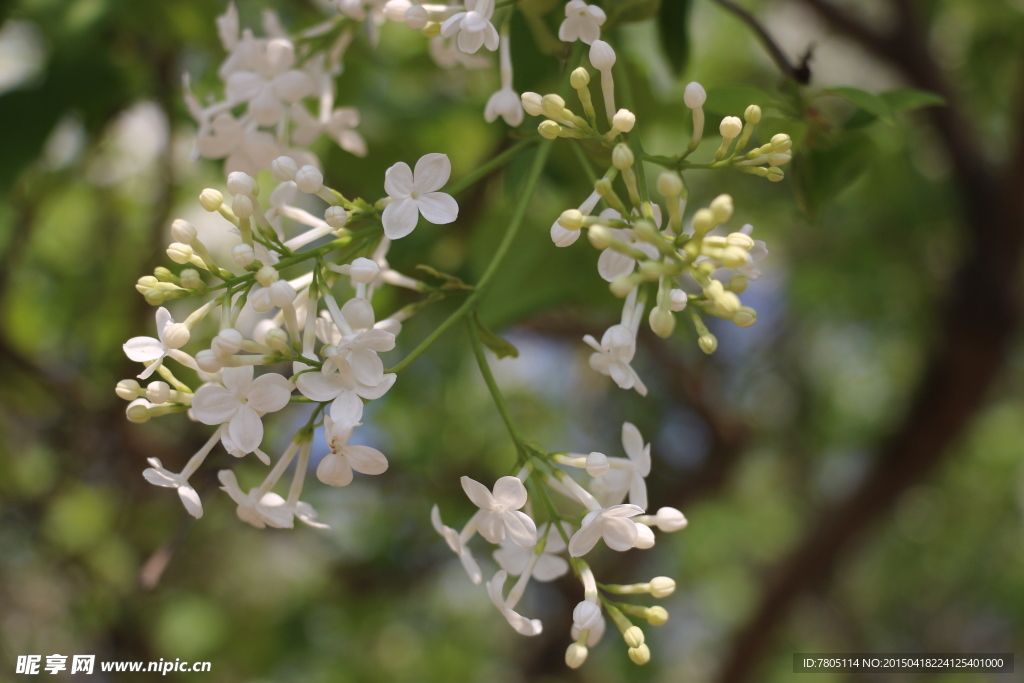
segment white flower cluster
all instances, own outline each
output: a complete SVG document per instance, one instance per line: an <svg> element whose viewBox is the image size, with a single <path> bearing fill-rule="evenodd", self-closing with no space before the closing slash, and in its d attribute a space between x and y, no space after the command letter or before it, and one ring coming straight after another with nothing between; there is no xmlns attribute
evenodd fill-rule
<svg viewBox="0 0 1024 683"><path fill-rule="evenodd" d="M606 613L623 635L631 660L644 665L651 656L642 631L626 614L646 619L652 626L666 623L669 613L661 606L645 606L616 602L614 595L650 593L657 599L672 594L676 582L663 576L642 584L602 586L600 592L591 567L583 560L602 540L612 550L648 549L655 545L653 526L666 533L686 528L687 521L678 509L663 507L654 515L644 514L648 502L645 478L651 471L650 447L633 424L623 423L622 444L627 457L608 457L596 451L587 455L568 453L554 454L535 452L516 476L500 477L491 489L466 476L460 481L468 498L479 509L459 531L445 525L435 504L431 514L433 525L459 559L473 583L482 584L484 575L468 544L476 534L499 547L491 554L499 568L487 583L487 591L494 605L517 632L530 637L542 633L542 622L524 616L515 610L531 580L546 582L561 577L572 567L582 584L584 599L576 607L565 661L573 669L583 664L590 648L603 638ZM588 491L557 465L584 470L591 478ZM561 513L548 494L555 491L576 510ZM544 503L539 507L528 499L527 482ZM509 576L519 577L507 594L504 588ZM532 516L542 514L546 520L539 527Z"/></svg>
<svg viewBox="0 0 1024 683"><path fill-rule="evenodd" d="M647 319L654 334L668 338L676 328L675 314L686 310L696 329L700 348L710 355L717 347L717 340L703 322L702 313L729 320L743 328L756 323L756 311L742 303L739 296L760 273L754 265L768 254L764 241L752 240L750 224L735 232L723 229L733 216L733 199L723 194L695 213L688 225L683 225L688 191L678 170L686 168L729 168L779 181L784 176L781 167L791 159L792 140L782 133L760 147L744 152L761 118L761 109L753 104L745 111L745 124L736 117L726 117L720 126L722 142L710 164L690 164L685 158L697 148L703 134L705 92L697 82L686 87L685 102L693 112L694 130L688 150L679 156L652 159L672 169L660 173L655 186L665 202L668 221L663 229L663 209L651 200L644 175L643 158L627 142L614 142L620 134L631 132L637 120L628 109L616 109L613 70L617 58L612 47L601 40L593 40L588 57L599 74L609 130L600 133L590 89L591 74L582 65L571 74L571 84L578 94L585 116L574 114L560 95L524 92L521 102L529 115L546 117L537 129L544 138L593 139L610 148L612 165L594 185L594 192L577 208L564 211L552 225L549 234L558 248L573 245L585 228L590 243L601 252L597 270L615 295L625 299L621 322L607 329L599 342L588 334L583 340L594 349L589 362L596 371L611 377L619 387L646 395L646 387L630 364L635 354L637 333L643 316L649 283L657 283L657 294ZM619 179L629 201L625 201L616 186ZM608 207L592 216L601 201Z"/></svg>
<svg viewBox="0 0 1024 683"><path fill-rule="evenodd" d="M261 450L264 434L263 417L296 402L317 404L307 425L297 433L259 487L243 492L230 469L218 473L224 489L238 505L238 517L255 526L292 527L294 518L317 527L315 510L299 500L310 455L312 434L320 415L331 452L318 464L317 477L331 486L348 486L355 472L373 475L386 471L388 460L377 449L348 443L363 414L363 402L381 398L395 382L396 374L387 372L378 354L392 350L403 322L415 309L415 304L377 322L371 302L375 291L387 284L425 292L431 286L390 269L386 257L392 239L409 235L421 215L432 223L451 223L458 215L456 200L438 190L449 181L450 163L444 154L429 154L417 161L415 173L403 162L388 168L384 184L389 196L376 203L383 211L360 199L352 200L323 184L323 175L311 164L298 169L292 157L282 156L271 163L277 183L266 209L261 205L259 186L251 176L238 171L229 174L226 187L233 196L230 206L218 190L205 189L199 199L206 211L219 212L236 243L231 252L234 271L218 266L193 226L181 219L173 222L168 257L184 267L177 276L164 267L138 281L137 289L156 306L156 337L135 337L123 345L127 356L145 366L138 379L147 380L157 372L162 378L143 386L135 379L121 381L116 393L130 402L126 413L131 421L143 422L155 416L186 411L193 420L218 428L180 473L170 472L155 458L143 475L154 485L176 488L189 513L200 518L203 506L189 479L219 441L227 452L239 458L252 453L269 466L271 458ZM162 304L173 299L198 296L224 289L179 323ZM209 345L192 354L185 351L197 325L216 317L216 333ZM319 196L328 203L322 219L292 205L299 193ZM201 383L196 389L177 377L166 363L169 358L195 373ZM298 459L286 499L272 490L290 464ZM291 363L291 377L271 371L256 377L254 367ZM313 267L292 280L280 277L283 269L303 263ZM354 295L340 305L334 290L347 278ZM244 311L249 318L263 316L245 335L237 324ZM284 221L305 227L299 235L285 240ZM329 236L331 241L304 251L298 250ZM339 254L328 264L323 257L335 252Z"/></svg>

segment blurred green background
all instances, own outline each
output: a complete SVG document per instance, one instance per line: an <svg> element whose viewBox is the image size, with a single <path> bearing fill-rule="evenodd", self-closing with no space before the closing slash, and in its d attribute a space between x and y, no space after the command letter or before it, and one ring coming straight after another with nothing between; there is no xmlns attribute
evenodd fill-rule
<svg viewBox="0 0 1024 683"><path fill-rule="evenodd" d="M149 486L140 475L148 456L178 468L209 432L179 415L130 425L113 386L138 371L119 348L131 336L151 333L152 313L132 284L161 263L173 217L205 220L195 200L202 187L223 185L220 162L189 161L194 126L181 101L181 74L187 71L199 96L219 92L215 73L222 56L213 21L224 5L209 1L23 0L5 3L0 43L0 680L13 680L18 654L96 654L99 660L209 659L213 673L168 675L167 680L266 681L790 681L793 652L1024 652L1024 353L1015 326L1022 212L1024 1L915 0L746 2L793 63L813 43L810 86L786 78L738 16L712 0L633 2L653 17L609 32L630 70L640 134L649 153L681 152L690 130L681 86L698 79L709 91L709 129L755 100L767 113L758 136L792 133L798 152L781 185L734 173L689 172L692 208L726 191L772 252L743 300L760 311L755 328L718 327L720 352L706 359L683 319L670 341L643 335L635 366L652 390L645 401L588 370L583 334L599 334L619 315L587 243L556 250L547 236L552 220L590 192L574 153L560 140L516 246L484 304L484 320L519 346L521 356L494 364L527 436L550 449L619 454L618 428L630 419L653 444L652 505L682 508L691 526L647 551L594 554L599 581L626 583L665 573L678 581L667 626L645 629L654 658L645 668L634 667L612 631L577 672L561 663L580 585L570 578L529 589L522 612L544 620L545 633L530 640L513 633L429 526L430 505L439 503L446 522L460 526L472 511L457 482L463 473L486 482L505 473L515 458L459 328L450 332L369 409L359 437L386 452L389 473L334 490L311 480L305 495L333 530L256 531L238 521L214 474L235 461L221 452L194 479L207 513L195 524L172 493ZM426 56L426 40L401 26L387 25L375 50L361 34L347 56L337 103L360 107L371 155L361 160L319 141L328 185L374 200L388 165L439 150L451 156L456 180L503 147L507 127L482 121L482 105L498 84L494 69L441 71ZM390 263L406 273L422 262L474 281L500 238L528 159L460 197L461 217L453 226L426 226L394 246ZM560 63L539 51L518 15L511 28L517 90L554 91ZM292 31L325 16L312 2L239 1L243 24L258 29L261 7L273 7ZM951 105L903 111L901 96L826 95L832 85L877 93L908 87L940 93ZM446 302L409 322L386 363L394 364L452 309ZM980 674L876 675L871 681L1002 681L1007 677ZM266 444L279 449L305 417L296 409L271 421ZM385 314L408 301L393 294L374 303ZM263 468L249 459L235 467L245 479ZM818 681L849 680L839 674L798 677Z"/></svg>

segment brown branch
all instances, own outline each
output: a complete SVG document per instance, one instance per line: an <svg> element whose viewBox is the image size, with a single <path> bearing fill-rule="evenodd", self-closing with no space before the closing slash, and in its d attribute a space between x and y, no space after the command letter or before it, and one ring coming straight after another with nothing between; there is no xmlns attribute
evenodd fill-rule
<svg viewBox="0 0 1024 683"><path fill-rule="evenodd" d="M915 85L943 94L951 106L932 111L933 120L953 161L956 187L960 189L965 233L969 248L940 309L937 343L903 424L882 444L874 466L854 493L834 508L826 512L776 569L754 614L734 639L719 682L736 683L751 680L779 625L785 620L796 600L807 591L824 583L849 549L877 519L885 515L906 489L933 471L961 435L982 404L1005 363L1009 344L1019 319L1019 262L1024 239L1024 216L1016 196L1024 182L1024 134L1011 166L1000 171L987 166L958 105L957 96L927 52L923 31L909 3L897 0L900 22L891 37L880 36L823 0L803 0L830 24L900 69Z"/></svg>
<svg viewBox="0 0 1024 683"><path fill-rule="evenodd" d="M717 4L733 14L750 28L758 38L769 55L785 76L802 85L808 84L811 79L811 71L809 65L812 52L810 47L805 53L798 65L793 63L766 29L754 15L744 8L731 0L712 0Z"/></svg>

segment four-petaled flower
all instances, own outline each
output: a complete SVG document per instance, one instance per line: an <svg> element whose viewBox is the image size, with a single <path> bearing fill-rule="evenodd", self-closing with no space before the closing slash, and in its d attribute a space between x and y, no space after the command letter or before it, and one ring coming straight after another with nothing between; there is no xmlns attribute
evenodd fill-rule
<svg viewBox="0 0 1024 683"><path fill-rule="evenodd" d="M605 474L595 479L591 487L603 504L607 505L621 502L628 490L630 503L646 510L648 505L645 477L649 475L651 468L650 444L644 444L643 438L638 429L631 423L624 422L621 431L622 444L629 459L617 458L609 458L610 470Z"/></svg>
<svg viewBox="0 0 1024 683"><path fill-rule="evenodd" d="M189 341L188 330L182 325L175 322L166 308L160 306L156 313L156 325L158 338L141 336L129 339L123 346L126 355L133 361L139 362L154 361L138 375L138 379L145 379L151 376L162 364L164 357L169 356L190 368L197 369L194 359L179 348Z"/></svg>
<svg viewBox="0 0 1024 683"><path fill-rule="evenodd" d="M187 511L196 518L201 518L203 514L203 509L201 501L196 491L188 482L188 478L180 474L174 473L163 467L161 461L157 458L148 458L147 462L152 466L143 471L143 475L148 482L156 486L176 488L179 496Z"/></svg>
<svg viewBox="0 0 1024 683"><path fill-rule="evenodd" d="M499 34L490 21L494 11L494 0L465 0L466 11L457 13L448 18L441 26L441 36L448 38L457 34L457 43L460 50L465 53L470 54L476 53L482 45L493 51L499 48Z"/></svg>
<svg viewBox="0 0 1024 683"><path fill-rule="evenodd" d="M458 204L449 194L438 192L447 182L451 173L451 163L446 154L433 153L422 156L417 162L414 171L403 161L388 168L385 175L384 188L391 200L383 211L382 219L385 235L390 239L398 239L406 236L414 230L420 213L428 222L439 225L451 223L458 217Z"/></svg>
<svg viewBox="0 0 1024 683"><path fill-rule="evenodd" d="M222 470L217 473L223 489L237 505L236 513L240 519L257 528L263 529L268 525L280 528L292 528L292 516L312 527L324 529L331 527L316 521L317 513L310 504L299 501L292 507L279 495L273 492L267 492L257 499L259 488L253 488L247 493L243 492L233 471L229 470Z"/></svg>
<svg viewBox="0 0 1024 683"><path fill-rule="evenodd" d="M512 476L501 477L495 483L493 493L480 483L463 475L461 479L462 487L471 501L481 509L477 522L477 528L482 536L491 543L499 543L507 536L514 542L522 546L531 547L535 545L537 540L537 531L535 523L528 515L519 510L527 503L527 492L521 480Z"/></svg>
<svg viewBox="0 0 1024 683"><path fill-rule="evenodd" d="M573 557L580 557L590 552L599 540L603 538L608 547L617 551L625 551L634 547L639 534L636 523L628 518L644 513L637 505L623 504L591 511L584 517L580 530L573 535L568 546L569 554Z"/></svg>
<svg viewBox="0 0 1024 683"><path fill-rule="evenodd" d="M262 442L264 430L260 416L283 409L289 402L292 386L284 376L276 373L267 373L253 380L254 371L252 366L224 368L222 372L223 386L212 384L201 387L196 391L192 404L192 412L200 422L210 425L227 424L227 430L231 440L237 448L247 453L255 450Z"/></svg>
<svg viewBox="0 0 1024 683"><path fill-rule="evenodd" d="M611 377L620 388L627 389L635 388L640 395L645 396L648 390L630 364L635 352L635 339L632 331L624 325L619 324L608 328L602 337L600 345L592 335L587 335L582 339L596 351L589 358L590 366L598 372Z"/></svg>
<svg viewBox="0 0 1024 683"><path fill-rule="evenodd" d="M337 487L346 486L353 481L353 472L372 475L382 474L388 467L388 459L378 450L368 446L348 444L353 429L360 424L363 408L362 401L351 393L333 403L328 415L324 416L325 433L331 452L323 458L317 468L317 477L324 483Z"/></svg>
<svg viewBox="0 0 1024 683"><path fill-rule="evenodd" d="M292 104L312 94L315 86L309 75L303 71L291 68L295 65L295 49L290 41L282 38L274 38L267 43L253 70L240 70L230 74L227 78L226 90L228 99L232 104L249 103L248 112L259 125L266 126L276 125L284 114L285 103Z"/></svg>
<svg viewBox="0 0 1024 683"><path fill-rule="evenodd" d="M606 16L603 10L595 5L589 5L583 0L570 0L565 7L565 18L560 26L558 34L559 39L565 42L574 42L578 40L589 45L600 37L600 28L606 20Z"/></svg>
<svg viewBox="0 0 1024 683"><path fill-rule="evenodd" d="M476 515L461 534L454 529L443 524L438 506L434 505L431 511L431 521L434 528L445 540L452 551L456 553L470 578L473 583L479 585L482 580L482 573L469 548L467 542L475 531Z"/></svg>
<svg viewBox="0 0 1024 683"><path fill-rule="evenodd" d="M301 146L309 145L319 137L322 133L326 133L336 141L340 147L356 156L362 157L367 154L367 145L362 136L353 129L360 125L360 115L358 109L351 107L338 108L324 121L317 119L301 104L293 104L291 108L291 116L295 126L292 135L292 143Z"/></svg>
<svg viewBox="0 0 1024 683"><path fill-rule="evenodd" d="M610 282L621 276L631 274L635 269L636 261L633 257L619 252L611 248L604 248L598 260L598 272L603 279ZM659 253L654 245L640 240L632 229L627 228L623 229L609 228L609 232L617 239L643 252L652 260L657 260ZM600 213L601 218L622 219L621 213L613 209L606 209ZM652 210L654 214L656 226L661 226L661 217L660 206L654 205Z"/></svg>
<svg viewBox="0 0 1024 683"><path fill-rule="evenodd" d="M554 528L547 532L547 524L538 529L538 538L542 538L547 533L545 545L533 569L532 578L542 582L552 581L564 575L569 569L569 563L558 555L567 548L561 536ZM507 537L501 543L500 548L494 551L492 555L497 564L510 575L519 576L528 568L536 554L535 549L522 546L513 542ZM562 522L562 527L568 536L572 532L572 527L566 522Z"/></svg>

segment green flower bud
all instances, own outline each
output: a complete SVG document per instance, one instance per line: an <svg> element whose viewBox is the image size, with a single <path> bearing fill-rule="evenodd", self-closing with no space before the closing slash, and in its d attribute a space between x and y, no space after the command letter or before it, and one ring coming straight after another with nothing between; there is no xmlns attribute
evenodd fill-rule
<svg viewBox="0 0 1024 683"><path fill-rule="evenodd" d="M683 184L682 180L677 173L666 171L660 174L657 180L657 187L658 191L663 197L671 199L681 195L683 188Z"/></svg>
<svg viewBox="0 0 1024 683"><path fill-rule="evenodd" d="M628 649L629 658L636 664L641 666L649 662L650 658L650 650L646 644L642 644L638 647Z"/></svg>
<svg viewBox="0 0 1024 683"><path fill-rule="evenodd" d="M563 212L560 216L558 220L559 225L568 230L575 231L580 230L583 225L583 215L578 209L570 209Z"/></svg>
<svg viewBox="0 0 1024 683"><path fill-rule="evenodd" d="M762 112L759 106L752 104L747 107L744 114L745 121L751 124L756 124L760 122L762 116Z"/></svg>
<svg viewBox="0 0 1024 683"><path fill-rule="evenodd" d="M755 324L757 320L757 313L753 308L745 306L741 306L738 311L734 314L732 319L733 323L740 327L749 327Z"/></svg>
<svg viewBox="0 0 1024 683"><path fill-rule="evenodd" d="M547 139L557 139L561 130L561 126L556 122L549 119L540 123L538 127L538 131L541 136Z"/></svg>
<svg viewBox="0 0 1024 683"><path fill-rule="evenodd" d="M660 606L652 606L646 610L646 618L649 624L653 626L659 626L664 624L668 621L669 617L667 610Z"/></svg>
<svg viewBox="0 0 1024 683"><path fill-rule="evenodd" d="M619 143L614 148L612 154L612 160L613 166L621 171L631 168L633 166L635 159L632 151L626 143Z"/></svg>
<svg viewBox="0 0 1024 683"><path fill-rule="evenodd" d="M589 72L582 66L577 68L571 73L570 82L572 87L577 90L585 88L589 85L590 79Z"/></svg>
<svg viewBox="0 0 1024 683"><path fill-rule="evenodd" d="M623 632L623 637L627 645L631 648L637 648L644 643L645 640L643 632L638 626L631 626Z"/></svg>
<svg viewBox="0 0 1024 683"><path fill-rule="evenodd" d="M698 343L701 349L704 353L709 355L714 353L717 348L717 338L711 334L699 336Z"/></svg>

